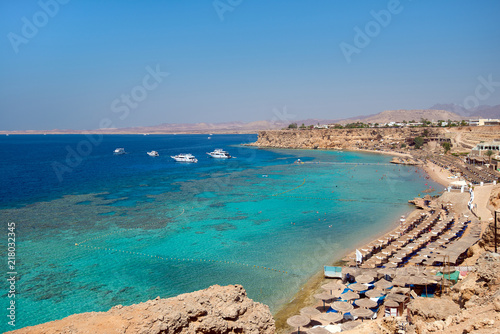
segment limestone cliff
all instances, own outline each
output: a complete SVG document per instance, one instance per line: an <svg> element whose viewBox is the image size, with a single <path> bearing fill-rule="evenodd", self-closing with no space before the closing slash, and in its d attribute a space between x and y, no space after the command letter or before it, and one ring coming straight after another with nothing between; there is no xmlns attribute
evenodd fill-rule
<svg viewBox="0 0 500 334"><path fill-rule="evenodd" d="M246 292L242 286L236 285L223 287L216 285L207 289L167 299L159 298L135 305L127 306L116 306L107 312L93 312L73 315L63 319L14 331L8 333L43 333L47 334L64 333L70 334L85 333L135 333L153 334L160 333L164 334L175 333L251 333L255 334L266 333L275 333L275 323L268 306L253 301L247 297Z"/></svg>
<svg viewBox="0 0 500 334"><path fill-rule="evenodd" d="M378 149L399 148L403 142L408 146L413 144L413 139L417 137L423 137L425 142L434 143L428 148L433 149L440 149L439 143L445 140L451 142L452 152L466 152L482 141L488 142L500 138L500 126L484 126L482 127L424 127L402 128L371 128L337 129L291 130L274 130L260 131L257 142L250 145L261 147L319 149L365 149L374 150Z"/></svg>
<svg viewBox="0 0 500 334"><path fill-rule="evenodd" d="M427 137L434 138L444 133L442 128L359 128L357 129L326 129L304 130L280 130L260 131L258 139L253 145L261 147L266 147L318 149L369 149L391 145L396 145L409 142L413 142L413 138L420 136L424 136L424 130Z"/></svg>

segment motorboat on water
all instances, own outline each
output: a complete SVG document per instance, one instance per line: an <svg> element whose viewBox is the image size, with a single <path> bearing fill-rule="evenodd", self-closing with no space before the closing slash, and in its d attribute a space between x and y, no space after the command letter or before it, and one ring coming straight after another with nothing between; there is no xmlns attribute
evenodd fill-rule
<svg viewBox="0 0 500 334"><path fill-rule="evenodd" d="M211 156L213 158L224 159L228 159L233 157L227 152L221 149L216 149L212 152L206 153Z"/></svg>
<svg viewBox="0 0 500 334"><path fill-rule="evenodd" d="M191 154L179 154L175 156L171 156L175 161L182 162L189 162L196 163L199 161Z"/></svg>
<svg viewBox="0 0 500 334"><path fill-rule="evenodd" d="M148 155L154 157L160 156L159 155L159 153L158 152L153 150L154 151L147 152Z"/></svg>
<svg viewBox="0 0 500 334"><path fill-rule="evenodd" d="M113 153L116 155L126 154L125 150L123 149L125 148L116 148Z"/></svg>

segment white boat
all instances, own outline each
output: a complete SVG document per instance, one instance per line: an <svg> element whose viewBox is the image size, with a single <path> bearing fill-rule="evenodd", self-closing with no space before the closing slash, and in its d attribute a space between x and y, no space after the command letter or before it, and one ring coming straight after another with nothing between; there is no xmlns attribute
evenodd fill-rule
<svg viewBox="0 0 500 334"><path fill-rule="evenodd" d="M147 152L148 155L154 157L160 156L159 155L159 153L158 152L153 150L154 151Z"/></svg>
<svg viewBox="0 0 500 334"><path fill-rule="evenodd" d="M228 159L233 157L227 152L221 149L216 149L212 152L206 153L211 156L213 158L224 159Z"/></svg>
<svg viewBox="0 0 500 334"><path fill-rule="evenodd" d="M196 163L199 161L191 154L179 154L175 156L172 156L170 157L179 162L189 162Z"/></svg>
<svg viewBox="0 0 500 334"><path fill-rule="evenodd" d="M117 155L125 154L126 153L124 149L125 148L116 148L113 153Z"/></svg>

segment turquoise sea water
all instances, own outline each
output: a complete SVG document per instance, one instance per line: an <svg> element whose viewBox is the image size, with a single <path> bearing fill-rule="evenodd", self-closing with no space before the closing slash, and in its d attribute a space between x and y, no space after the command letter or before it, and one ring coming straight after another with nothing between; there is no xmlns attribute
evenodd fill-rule
<svg viewBox="0 0 500 334"><path fill-rule="evenodd" d="M85 136L11 136L0 139L0 147L7 158L0 165L2 187L0 216L6 232L8 222L16 223L16 327L9 326L4 315L0 328L4 331L62 318L74 313L107 310L117 304L128 305L145 301L159 296L163 298L202 289L214 284L242 284L252 299L268 304L273 312L289 300L312 275L360 242L393 226L401 215L412 209L406 202L430 186L439 187L415 168L388 164L391 158L383 155L311 150L263 150L239 145L257 140L255 135L215 135L209 140L206 135L164 135L160 136L104 136L101 142L91 147L90 153L58 179L53 162L66 163L69 148L82 147ZM200 160L198 164L175 163L168 155L184 152L193 153ZM219 147L228 150L236 159L221 161L208 158L205 153ZM10 300L7 287L2 294L2 309L6 309ZM125 147L128 155L112 156L115 147ZM145 152L154 149L161 154L156 158L148 157ZM298 157L306 164L293 164ZM6 236L0 245L6 249ZM13 152L28 152L24 156Z"/></svg>

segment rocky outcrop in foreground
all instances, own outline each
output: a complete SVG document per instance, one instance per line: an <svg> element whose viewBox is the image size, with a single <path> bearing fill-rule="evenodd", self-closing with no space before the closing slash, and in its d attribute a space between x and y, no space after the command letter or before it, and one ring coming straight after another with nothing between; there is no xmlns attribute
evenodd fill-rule
<svg viewBox="0 0 500 334"><path fill-rule="evenodd" d="M160 333L164 334L173 333L252 333L257 334L264 333L275 333L275 323L268 306L255 302L246 296L246 292L241 285L235 285L223 287L216 285L207 289L182 295L168 299L157 298L144 303L128 306L117 305L107 312L93 312L73 315L63 319L31 327L27 327L10 333L43 333L47 334L64 333L70 334L83 333L118 333L151 334Z"/></svg>

